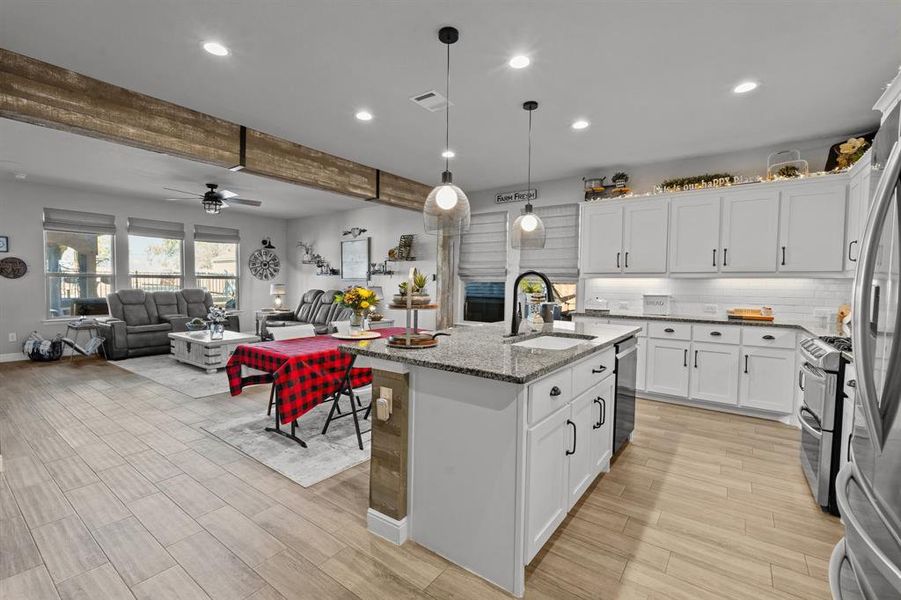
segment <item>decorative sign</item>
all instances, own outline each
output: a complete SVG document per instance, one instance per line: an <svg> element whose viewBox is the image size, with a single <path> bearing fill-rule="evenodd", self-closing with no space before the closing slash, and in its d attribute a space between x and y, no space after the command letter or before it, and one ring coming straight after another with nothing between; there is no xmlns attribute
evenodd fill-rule
<svg viewBox="0 0 901 600"><path fill-rule="evenodd" d="M537 199L538 195L536 187L531 189L519 191L500 193L496 194L496 203L499 204L516 202L533 201Z"/></svg>
<svg viewBox="0 0 901 600"><path fill-rule="evenodd" d="M24 276L27 271L27 266L24 261L16 257L9 257L0 260L0 276L10 279L16 279Z"/></svg>

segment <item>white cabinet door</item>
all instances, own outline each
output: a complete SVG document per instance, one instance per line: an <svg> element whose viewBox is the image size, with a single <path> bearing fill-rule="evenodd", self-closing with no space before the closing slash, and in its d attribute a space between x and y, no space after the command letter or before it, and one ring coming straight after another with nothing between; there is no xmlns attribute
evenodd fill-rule
<svg viewBox="0 0 901 600"><path fill-rule="evenodd" d="M567 510L571 509L593 481L595 472L591 454L591 437L592 427L596 422L594 417L596 408L593 401L596 396L595 389L590 389L572 402L570 418L567 420L569 445L565 453L569 461L567 494L568 494Z"/></svg>
<svg viewBox="0 0 901 600"><path fill-rule="evenodd" d="M844 270L846 197L846 185L842 183L827 183L818 182L792 186L781 192L780 244L779 253L779 272L839 272Z"/></svg>
<svg viewBox="0 0 901 600"><path fill-rule="evenodd" d="M623 272L642 274L665 273L667 268L668 224L668 204L666 200L655 199L651 201L628 203L623 210Z"/></svg>
<svg viewBox="0 0 901 600"><path fill-rule="evenodd" d="M568 510L568 476L567 469L569 462L567 454L571 435L569 426L570 406L561 409L528 431L527 438L526 526L526 563L531 560L553 533L564 518Z"/></svg>
<svg viewBox="0 0 901 600"><path fill-rule="evenodd" d="M689 367L688 356L690 348L690 342L685 341L656 339L650 338L647 345L647 374L646 389L650 392L672 395L687 398L689 390Z"/></svg>
<svg viewBox="0 0 901 600"><path fill-rule="evenodd" d="M641 391L645 391L646 387L646 374L647 338L639 337L637 339L636 390Z"/></svg>
<svg viewBox="0 0 901 600"><path fill-rule="evenodd" d="M860 221L861 208L863 192L862 178L858 175L851 178L848 189L848 201L847 228L846 237L848 244L844 259L845 259L845 269L850 272L856 270L856 263L859 255L860 241L863 232L863 228Z"/></svg>
<svg viewBox="0 0 901 600"><path fill-rule="evenodd" d="M733 405L738 405L738 372L740 348L734 345L711 343L701 343L697 342L692 344L692 353L691 358L692 366L690 392L690 397L694 399Z"/></svg>
<svg viewBox="0 0 901 600"><path fill-rule="evenodd" d="M611 377L597 386L591 395L593 416L594 421L592 424L590 449L592 465L592 471L595 475L609 470L609 462L612 456L613 440L612 436L615 411L615 378Z"/></svg>
<svg viewBox="0 0 901 600"><path fill-rule="evenodd" d="M584 205L582 214L581 249L581 273L620 273L622 264L622 248L623 234L622 230L623 208L622 203L612 204L603 202L596 204Z"/></svg>
<svg viewBox="0 0 901 600"><path fill-rule="evenodd" d="M731 190L723 196L722 221L722 247L721 272L775 272L777 263L779 211L779 191L771 190Z"/></svg>
<svg viewBox="0 0 901 600"><path fill-rule="evenodd" d="M677 197L670 200L670 240L669 263L671 272L707 273L717 271L722 259L720 251L720 196L705 194L692 196Z"/></svg>
<svg viewBox="0 0 901 600"><path fill-rule="evenodd" d="M794 411L794 388L796 380L796 350L787 349L743 347L740 366L741 370L740 405L745 407L788 414Z"/></svg>

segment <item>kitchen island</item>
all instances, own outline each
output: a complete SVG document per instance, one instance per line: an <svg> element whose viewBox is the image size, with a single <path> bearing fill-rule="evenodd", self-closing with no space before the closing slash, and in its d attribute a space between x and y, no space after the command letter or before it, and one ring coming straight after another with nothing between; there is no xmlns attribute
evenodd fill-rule
<svg viewBox="0 0 901 600"><path fill-rule="evenodd" d="M434 348L414 350L388 348L384 340L344 345L341 349L357 356L357 366L371 366L374 374L373 399L392 397L392 412L386 421L373 416L369 530L398 544L410 539L520 597L524 592L525 568L599 474L607 470L612 456L616 401L616 346L631 344L638 328L631 326L559 323L530 335L507 338L501 325L457 327Z"/></svg>

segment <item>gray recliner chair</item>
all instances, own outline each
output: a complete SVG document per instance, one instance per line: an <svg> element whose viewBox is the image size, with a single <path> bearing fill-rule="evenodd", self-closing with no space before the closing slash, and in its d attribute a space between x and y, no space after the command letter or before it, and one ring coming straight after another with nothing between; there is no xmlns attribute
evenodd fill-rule
<svg viewBox="0 0 901 600"><path fill-rule="evenodd" d="M335 329L332 325L333 321L348 320L352 311L334 303L335 297L341 292L337 290L324 291L315 289L306 292L302 297L292 319L267 320L263 323L263 327L281 327L300 324L313 324L317 334L332 333ZM262 327L261 336L268 337L268 332Z"/></svg>
<svg viewBox="0 0 901 600"><path fill-rule="evenodd" d="M174 293L177 299L178 314L184 316L189 320L196 318L205 319L211 307L214 307L214 302L211 293L199 288L186 288ZM226 325L226 329L232 331L239 331L239 322L238 315L229 315Z"/></svg>

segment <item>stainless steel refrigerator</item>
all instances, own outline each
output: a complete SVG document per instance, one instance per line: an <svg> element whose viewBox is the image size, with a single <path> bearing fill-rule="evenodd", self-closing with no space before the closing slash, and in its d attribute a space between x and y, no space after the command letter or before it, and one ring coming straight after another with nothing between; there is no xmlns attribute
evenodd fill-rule
<svg viewBox="0 0 901 600"><path fill-rule="evenodd" d="M836 498L845 528L845 536L835 548L829 568L830 585L834 598L844 600L885 600L901 598L901 416L901 325L899 295L901 283L901 208L899 204L899 175L901 160L896 104L894 116L884 115L878 150L886 157L881 166L880 178L872 199L854 281L852 334L856 385L856 403L850 450L851 458L836 479Z"/></svg>

